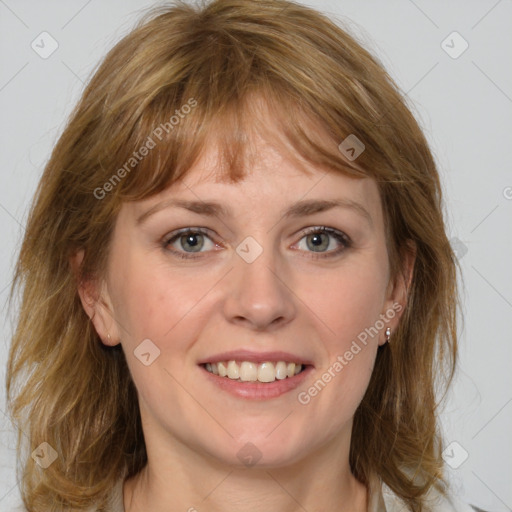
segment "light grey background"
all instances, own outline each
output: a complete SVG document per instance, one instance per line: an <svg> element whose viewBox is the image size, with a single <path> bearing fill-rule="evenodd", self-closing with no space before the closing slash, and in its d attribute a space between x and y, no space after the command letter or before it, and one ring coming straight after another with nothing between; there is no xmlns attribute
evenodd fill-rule
<svg viewBox="0 0 512 512"><path fill-rule="evenodd" d="M349 24L354 35L381 60L410 100L410 105L425 130L437 159L445 189L448 229L462 265L464 282L464 326L461 330L461 356L458 376L441 418L447 444L453 442L445 456L457 469L446 468L462 499L494 512L512 511L512 334L512 229L512 67L512 2L508 0L456 1L396 0L392 1L312 0L306 3ZM5 307L15 254L19 246L30 200L49 154L90 73L104 54L132 27L142 9L153 4L140 0L121 1L77 0L68 1L0 0L0 110L1 114L0 195L0 298L3 308L1 356L6 361L12 326ZM0 399L0 510L9 510L19 499L15 473L15 436L5 413L5 391ZM45 60L31 48L32 40L38 42L46 30L58 43L58 49ZM470 45L458 58L451 58L463 49L464 39ZM5 368L3 363L0 371L4 390Z"/></svg>

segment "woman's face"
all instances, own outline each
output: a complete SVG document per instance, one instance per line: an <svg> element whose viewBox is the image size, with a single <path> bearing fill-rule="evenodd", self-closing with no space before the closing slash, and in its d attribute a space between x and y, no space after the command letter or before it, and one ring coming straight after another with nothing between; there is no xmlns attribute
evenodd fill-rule
<svg viewBox="0 0 512 512"><path fill-rule="evenodd" d="M378 346L384 343L386 327L396 327L399 316L396 301L401 289L391 284L380 199L376 183L370 179L356 179L319 170L303 161L301 167L261 138L256 141L257 158L244 181L234 184L216 180L213 147L183 180L158 195L139 202L122 204L113 235L104 297L111 311L109 316L103 309L92 319L105 343L107 328L113 344L121 341L138 394L147 446L163 451L179 447L229 464L275 466L296 462L327 446L345 449L349 443L352 419L369 383ZM298 375L290 363L302 364L305 370Z"/></svg>

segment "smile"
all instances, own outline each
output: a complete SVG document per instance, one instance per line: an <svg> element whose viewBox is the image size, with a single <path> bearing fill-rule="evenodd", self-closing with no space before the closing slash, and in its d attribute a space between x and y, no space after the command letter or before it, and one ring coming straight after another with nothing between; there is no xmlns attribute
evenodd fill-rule
<svg viewBox="0 0 512 512"><path fill-rule="evenodd" d="M209 373L240 382L257 382L268 383L293 377L303 371L304 366L298 363L282 361L274 362L264 362L260 364L248 361L239 361L231 360L229 361L220 361L216 363L206 363L204 366Z"/></svg>

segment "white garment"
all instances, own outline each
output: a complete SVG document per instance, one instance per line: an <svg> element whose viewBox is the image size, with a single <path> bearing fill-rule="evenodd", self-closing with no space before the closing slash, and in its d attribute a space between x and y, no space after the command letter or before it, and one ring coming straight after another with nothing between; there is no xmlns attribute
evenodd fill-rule
<svg viewBox="0 0 512 512"><path fill-rule="evenodd" d="M383 482L377 481L373 488L370 482L370 500L368 512L404 512L408 510L404 501L400 498ZM432 487L425 497L425 507L430 512L475 512L475 508L455 496L452 493L445 497Z"/></svg>
<svg viewBox="0 0 512 512"><path fill-rule="evenodd" d="M376 476L369 481L369 495L368 512L407 512L408 510L404 502L384 483ZM427 494L427 499L426 503L428 512L486 512L479 509L475 508L452 495L448 497L444 497L433 488ZM104 510L107 512L125 512L123 501L123 490L124 478L120 478L112 490L108 505ZM25 507L21 506L16 508L13 512L26 512ZM97 509L91 509L91 512L96 512Z"/></svg>
<svg viewBox="0 0 512 512"><path fill-rule="evenodd" d="M404 502L385 484L377 478L372 478L369 484L369 501L368 512L407 512L407 508ZM431 489L427 495L427 503L430 508L430 512L475 512L475 509L470 505L462 501L454 496L444 497L434 489ZM107 512L125 512L123 502L123 479L120 479L113 490Z"/></svg>

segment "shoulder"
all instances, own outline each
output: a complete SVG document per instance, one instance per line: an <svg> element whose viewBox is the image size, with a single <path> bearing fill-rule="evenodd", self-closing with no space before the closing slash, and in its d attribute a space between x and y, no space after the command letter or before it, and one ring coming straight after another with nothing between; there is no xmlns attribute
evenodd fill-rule
<svg viewBox="0 0 512 512"><path fill-rule="evenodd" d="M427 494L425 498L426 508L427 512L488 512L466 502L450 492L446 496L433 487ZM386 484L382 483L382 495L386 508L386 512L397 512L406 510L405 504Z"/></svg>
<svg viewBox="0 0 512 512"><path fill-rule="evenodd" d="M111 492L108 505L108 512L124 512L123 491L123 486L125 478L124 476L118 479Z"/></svg>
<svg viewBox="0 0 512 512"><path fill-rule="evenodd" d="M95 507L89 508L84 512L124 512L123 495L123 489L124 477L118 480L112 489L111 493L110 493L106 507ZM15 506L10 509L9 512L27 512L27 510L23 503L21 499L16 502ZM1 509L2 511L5 509Z"/></svg>

